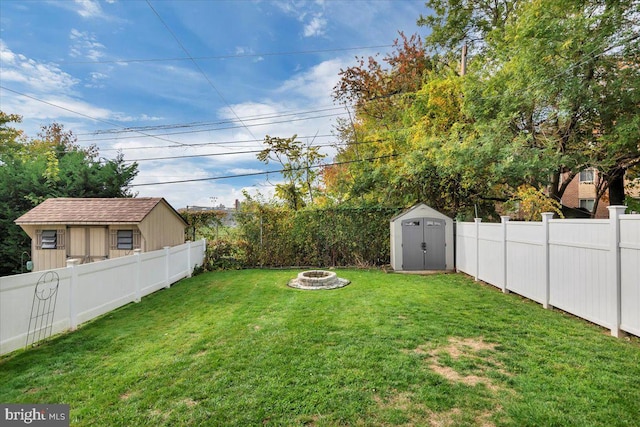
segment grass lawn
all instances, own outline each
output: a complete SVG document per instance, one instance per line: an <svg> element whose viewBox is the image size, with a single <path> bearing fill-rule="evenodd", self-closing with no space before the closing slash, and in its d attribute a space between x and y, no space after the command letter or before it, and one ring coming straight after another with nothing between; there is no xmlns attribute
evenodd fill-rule
<svg viewBox="0 0 640 427"><path fill-rule="evenodd" d="M342 270L337 273L353 282L345 288L328 291L302 291L285 286L298 272L250 270L202 274L120 309L32 350L17 352L0 359L0 403L70 403L72 425L137 426L228 425L395 426L617 426L640 425L640 340L635 338L613 339L608 331L568 315L476 283L462 275L413 276L361 270Z"/></svg>

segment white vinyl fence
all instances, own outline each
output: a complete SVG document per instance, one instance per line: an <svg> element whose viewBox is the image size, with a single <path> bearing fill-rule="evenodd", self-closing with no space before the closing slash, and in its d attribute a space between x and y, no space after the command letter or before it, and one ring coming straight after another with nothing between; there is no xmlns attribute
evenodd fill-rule
<svg viewBox="0 0 640 427"><path fill-rule="evenodd" d="M609 220L577 219L552 219L552 214L543 214L543 222L511 222L504 216L500 224L483 224L479 218L473 223L457 223L456 244L456 269L499 288L504 292L513 292L540 303L546 308L555 307L610 329L612 335L619 337L621 330L640 337L640 214L624 215L625 207L611 206Z"/></svg>
<svg viewBox="0 0 640 427"><path fill-rule="evenodd" d="M48 271L58 274L59 284L55 308L53 315L51 333L55 334L69 329L75 330L80 324L131 302L139 302L142 297L164 288L169 288L172 284L185 277L190 277L195 267L203 263L206 245L204 239L156 251L144 253L137 251L134 255L80 265L74 260L68 260L67 267ZM5 277L0 277L0 356L25 346L29 327L35 287L41 277L48 272L42 271Z"/></svg>

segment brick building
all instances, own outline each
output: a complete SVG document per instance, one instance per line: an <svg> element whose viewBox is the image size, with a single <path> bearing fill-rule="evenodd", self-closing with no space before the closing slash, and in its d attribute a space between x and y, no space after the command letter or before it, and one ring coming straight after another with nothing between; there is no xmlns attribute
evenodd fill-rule
<svg viewBox="0 0 640 427"><path fill-rule="evenodd" d="M567 216L578 216L581 214L590 214L593 210L595 204L597 192L597 185L599 178L599 174L597 170L593 168L589 168L584 170L575 176L567 187L561 200L561 204L568 209ZM608 218L608 213L609 199L607 190L600 200L594 218ZM630 189L629 194L634 197L640 197L640 189L638 186L632 187L627 180L626 187ZM564 175L563 179L568 179L568 173Z"/></svg>

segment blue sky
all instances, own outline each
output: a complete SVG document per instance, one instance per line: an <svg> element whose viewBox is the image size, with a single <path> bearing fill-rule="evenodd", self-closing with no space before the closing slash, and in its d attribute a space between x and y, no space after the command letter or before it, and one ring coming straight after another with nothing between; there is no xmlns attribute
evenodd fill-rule
<svg viewBox="0 0 640 427"><path fill-rule="evenodd" d="M242 189L269 197L280 178L276 174L169 184L162 182L230 176L278 168L261 164L250 151L260 150L265 135L289 137L296 133L302 141L325 146L337 140L331 136L336 117L346 117L346 109L332 102L331 94L340 70L355 64L355 57L387 53L401 30L407 35L417 33L424 37L426 29L415 26L420 15L429 13L422 0L369 1L349 0L304 1L82 0L22 1L4 0L0 1L0 110L24 116L20 128L34 138L42 125L58 122L74 132L82 145L97 144L102 157L113 158L120 149L126 160L139 160L139 173L133 189L140 196L164 197L176 208L192 205L232 204L236 198L242 200ZM334 148L324 148L330 162Z"/></svg>

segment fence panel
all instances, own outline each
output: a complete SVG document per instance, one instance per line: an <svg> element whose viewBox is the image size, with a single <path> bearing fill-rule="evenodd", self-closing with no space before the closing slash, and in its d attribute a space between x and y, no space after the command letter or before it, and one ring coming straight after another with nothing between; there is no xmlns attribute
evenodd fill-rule
<svg viewBox="0 0 640 427"><path fill-rule="evenodd" d="M543 224L535 222L507 222L507 289L540 303L545 304L545 288L546 284Z"/></svg>
<svg viewBox="0 0 640 427"><path fill-rule="evenodd" d="M166 257L164 249L152 252L144 253L139 255L141 258L141 269L144 273L140 278L141 296L145 296L165 287L167 286L166 278Z"/></svg>
<svg viewBox="0 0 640 427"><path fill-rule="evenodd" d="M169 281L172 283L189 276L191 270L188 268L189 244L174 247L169 250Z"/></svg>
<svg viewBox="0 0 640 427"><path fill-rule="evenodd" d="M616 293L615 284L610 282L610 254L611 228L608 220L552 220L549 225L550 247L550 304L554 306L605 327L611 328L615 323Z"/></svg>
<svg viewBox="0 0 640 427"><path fill-rule="evenodd" d="M621 287L621 324L620 328L625 331L640 336L640 215L622 215L620 222L620 230Z"/></svg>
<svg viewBox="0 0 640 427"><path fill-rule="evenodd" d="M456 259L456 269L470 275L476 276L476 248L475 223L470 223L458 222L456 225L456 249L455 253Z"/></svg>
<svg viewBox="0 0 640 427"><path fill-rule="evenodd" d="M99 262L84 264L75 267L78 280L76 287L77 299L77 323L82 323L134 301L135 297L136 256L128 256Z"/></svg>
<svg viewBox="0 0 640 427"><path fill-rule="evenodd" d="M202 265L206 244L205 240L191 244L180 245L175 251L173 259L167 257L168 251L163 250L52 270L59 275L59 284L51 334L57 334L75 326L135 300L140 289L140 295L146 295L156 290L166 287L171 281L167 282L173 261L178 265L173 275L175 280L192 274L187 265ZM37 272L5 277L0 277L0 356L25 346L28 330L34 292L37 282L47 271ZM190 262L186 263L190 252Z"/></svg>
<svg viewBox="0 0 640 427"><path fill-rule="evenodd" d="M485 282L501 288L504 280L503 259L503 238L502 234L503 230L501 224L479 224L479 233L478 256L479 263L478 274L478 278Z"/></svg>
<svg viewBox="0 0 640 427"><path fill-rule="evenodd" d="M31 313L34 293L38 281L45 273L44 271L36 272L0 278L0 355L25 346ZM69 328L69 303L70 273L67 268L50 270L58 274L59 284L51 334L59 333Z"/></svg>

